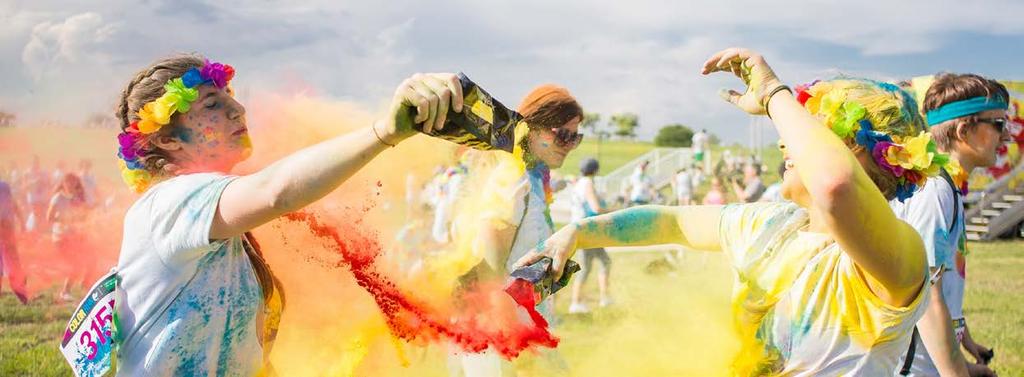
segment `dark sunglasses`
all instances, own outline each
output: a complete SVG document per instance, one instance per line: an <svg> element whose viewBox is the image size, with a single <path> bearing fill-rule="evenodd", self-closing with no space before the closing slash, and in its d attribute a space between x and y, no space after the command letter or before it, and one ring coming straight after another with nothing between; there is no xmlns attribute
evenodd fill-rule
<svg viewBox="0 0 1024 377"><path fill-rule="evenodd" d="M583 138L583 134L579 132L573 132L567 129L563 128L552 128L550 129L555 135L555 143L561 147L571 147L575 146L579 144Z"/></svg>
<svg viewBox="0 0 1024 377"><path fill-rule="evenodd" d="M998 118L982 118L978 119L978 123L988 123L994 126L999 133L1003 133L1008 119L1003 117Z"/></svg>

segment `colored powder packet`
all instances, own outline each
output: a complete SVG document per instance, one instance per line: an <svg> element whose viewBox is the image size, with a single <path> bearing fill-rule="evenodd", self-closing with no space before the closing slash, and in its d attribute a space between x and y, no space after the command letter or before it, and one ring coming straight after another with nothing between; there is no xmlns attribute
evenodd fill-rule
<svg viewBox="0 0 1024 377"><path fill-rule="evenodd" d="M560 279L555 281L554 276L551 272L552 259L547 256L530 265L519 268L512 272L506 285L506 292L512 296L517 302L524 306L528 303L537 303L542 301L550 295L567 286L572 274L578 272L581 268L575 261L569 260L563 268L563 273ZM525 296L525 287L532 287L532 297Z"/></svg>
<svg viewBox="0 0 1024 377"><path fill-rule="evenodd" d="M428 135L480 150L502 150L511 153L514 146L514 133L516 125L523 119L522 115L510 109L495 99L488 93L467 77L464 73L460 72L458 76L463 94L463 110L457 113L449 107L445 123L442 129ZM415 128L422 133L422 124L417 124ZM415 109L409 110L414 113Z"/></svg>

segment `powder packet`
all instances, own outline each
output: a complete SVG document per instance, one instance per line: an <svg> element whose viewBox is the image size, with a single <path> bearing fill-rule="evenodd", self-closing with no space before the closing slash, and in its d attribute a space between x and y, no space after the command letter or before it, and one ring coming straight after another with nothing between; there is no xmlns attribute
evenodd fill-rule
<svg viewBox="0 0 1024 377"><path fill-rule="evenodd" d="M555 282L554 276L551 272L552 259L547 256L530 265L519 268L512 272L506 285L506 291L519 303L527 302L538 303L568 285L571 275L581 270L580 266L574 261L570 260L565 264L561 278ZM524 288L532 288L533 297L524 297Z"/></svg>
<svg viewBox="0 0 1024 377"><path fill-rule="evenodd" d="M516 125L523 119L522 115L506 107L468 78L464 73L460 72L458 76L463 91L463 109L460 114L449 107L445 123L442 129L428 135L480 150L502 150L511 153L514 146L514 133ZM413 127L422 133L422 124L418 124ZM413 108L409 110L414 114L416 110Z"/></svg>

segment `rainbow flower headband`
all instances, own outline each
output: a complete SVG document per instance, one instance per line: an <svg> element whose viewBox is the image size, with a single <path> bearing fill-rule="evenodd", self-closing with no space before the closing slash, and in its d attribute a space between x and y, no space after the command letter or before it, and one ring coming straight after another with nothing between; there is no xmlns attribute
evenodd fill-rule
<svg viewBox="0 0 1024 377"><path fill-rule="evenodd" d="M185 113L189 111L192 103L198 99L198 85L211 84L218 88L226 87L235 74L234 68L229 65L207 60L201 68L190 68L181 78L173 78L164 84L165 93L159 98L144 105L137 113L139 120L131 123L127 129L118 135L120 163L122 178L134 192L144 192L153 176L143 166L142 160L146 152L144 140L147 135L157 132L164 126L170 123L171 116L175 113Z"/></svg>
<svg viewBox="0 0 1024 377"><path fill-rule="evenodd" d="M898 178L896 196L901 202L911 197L918 187L923 186L928 178L936 175L951 162L949 156L939 152L929 133L923 131L918 135L895 139L890 135L874 130L874 126L867 116L867 109L860 103L843 99L839 100L827 93L833 88L829 83L813 83L797 87L797 100L813 114L823 114L829 116L832 131L844 140L852 137L856 143L866 148L878 165ZM892 84L880 83L879 86L891 92L896 92L902 90Z"/></svg>

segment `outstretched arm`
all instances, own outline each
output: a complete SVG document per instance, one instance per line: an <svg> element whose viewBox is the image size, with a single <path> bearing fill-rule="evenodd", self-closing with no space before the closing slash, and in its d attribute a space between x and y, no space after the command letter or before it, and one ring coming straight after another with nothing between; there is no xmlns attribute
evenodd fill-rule
<svg viewBox="0 0 1024 377"><path fill-rule="evenodd" d="M760 55L745 49L733 48L716 53L705 63L703 74L719 71L731 71L744 80L748 87L746 93L729 92L727 100L751 114L763 114L769 109L774 124L786 146L788 155L799 170L801 180L810 196L809 211L820 215L826 228L855 263L884 288L884 292L875 292L890 305L902 306L908 304L919 291L925 279L925 256L921 238L913 228L896 217L881 192L869 177L847 145L815 117L805 110L790 92L779 91L770 99L765 97L781 83Z"/></svg>
<svg viewBox="0 0 1024 377"><path fill-rule="evenodd" d="M429 133L442 127L449 105L456 111L462 110L462 94L458 78L452 74L417 74L398 87L392 101L389 117L361 130L334 138L296 152L253 174L241 177L228 184L221 197L210 233L211 239L222 239L236 236L287 213L303 208L331 192L386 148L385 144L394 145L415 133L412 125L424 122L423 131ZM415 117L411 115L409 109L416 109Z"/></svg>
<svg viewBox="0 0 1024 377"><path fill-rule="evenodd" d="M621 246L640 246L666 244L677 244L697 250L717 251L721 249L718 231L722 206L685 206L677 207L650 205L633 207L578 221L567 225L554 234L538 249L526 254L515 264L516 268L528 265L544 257L553 258L552 269L556 280L560 278L564 264L580 249Z"/></svg>

